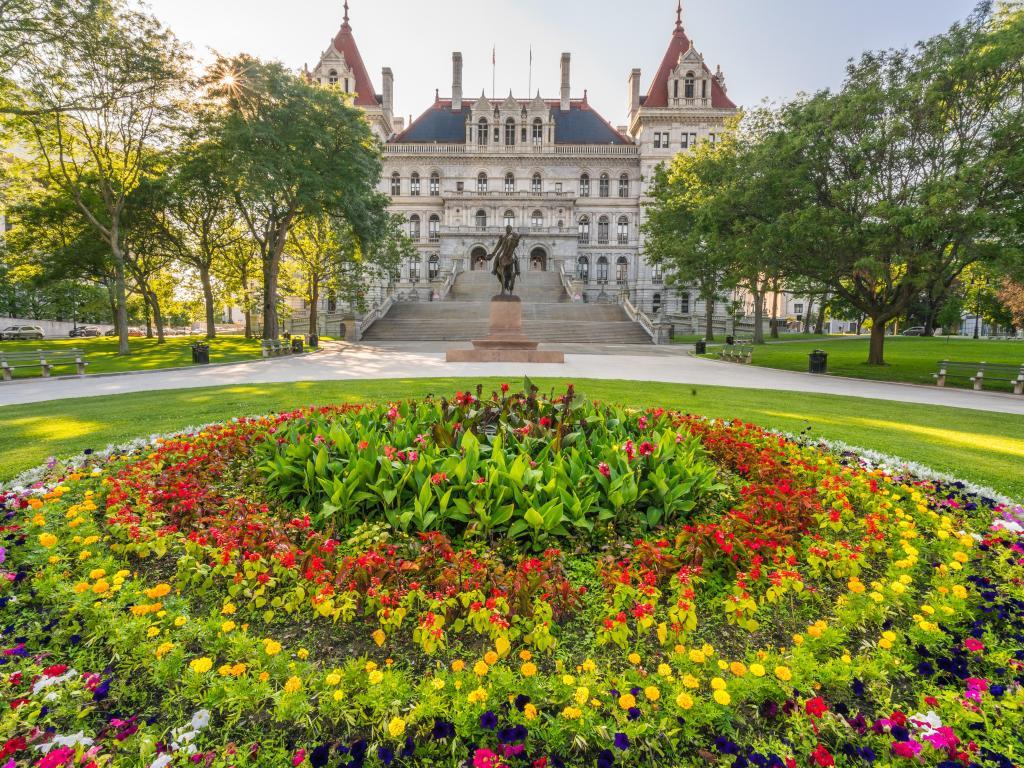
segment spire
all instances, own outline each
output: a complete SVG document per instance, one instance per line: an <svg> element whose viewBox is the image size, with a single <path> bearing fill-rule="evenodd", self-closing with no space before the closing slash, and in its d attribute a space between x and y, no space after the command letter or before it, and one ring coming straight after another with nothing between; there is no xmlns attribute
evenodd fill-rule
<svg viewBox="0 0 1024 768"><path fill-rule="evenodd" d="M375 107L379 105L375 90L356 43L349 21L349 2L345 0L343 4L344 14L342 27L333 40L333 46L344 58L345 63L351 70L355 80L349 91L355 94L355 105L366 107Z"/></svg>
<svg viewBox="0 0 1024 768"><path fill-rule="evenodd" d="M344 12L343 22L344 26L349 26L349 5L348 0L344 0L343 8Z"/></svg>
<svg viewBox="0 0 1024 768"><path fill-rule="evenodd" d="M676 31L683 32L682 13L682 0L678 0L677 10Z"/></svg>

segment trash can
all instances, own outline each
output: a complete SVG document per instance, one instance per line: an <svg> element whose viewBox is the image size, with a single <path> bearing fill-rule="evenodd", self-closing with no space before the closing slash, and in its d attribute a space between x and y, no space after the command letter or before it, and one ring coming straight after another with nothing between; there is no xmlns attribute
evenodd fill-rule
<svg viewBox="0 0 1024 768"><path fill-rule="evenodd" d="M828 355L825 351L818 349L809 354L809 360L808 371L812 374L827 374L827 359Z"/></svg>
<svg viewBox="0 0 1024 768"><path fill-rule="evenodd" d="M192 352L192 359L194 364L209 364L209 348L208 344L200 343L191 344Z"/></svg>
<svg viewBox="0 0 1024 768"><path fill-rule="evenodd" d="M193 365L198 363L198 349L199 343L192 343L190 346L191 350L192 361Z"/></svg>
<svg viewBox="0 0 1024 768"><path fill-rule="evenodd" d="M319 336L316 334L311 334L308 338L309 345L311 349L318 349Z"/></svg>
<svg viewBox="0 0 1024 768"><path fill-rule="evenodd" d="M696 354L701 355L706 354L707 348L706 341L702 340L696 341L695 348Z"/></svg>
<svg viewBox="0 0 1024 768"><path fill-rule="evenodd" d="M735 341L734 336L730 335L726 335L726 344L730 346L734 345Z"/></svg>
<svg viewBox="0 0 1024 768"><path fill-rule="evenodd" d="M293 353L298 354L303 352L303 339L300 337L296 337L291 339L291 347Z"/></svg>

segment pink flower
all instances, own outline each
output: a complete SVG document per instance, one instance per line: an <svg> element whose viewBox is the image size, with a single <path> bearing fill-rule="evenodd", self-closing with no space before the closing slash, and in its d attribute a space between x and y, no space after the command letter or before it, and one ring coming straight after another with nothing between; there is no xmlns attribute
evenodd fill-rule
<svg viewBox="0 0 1024 768"><path fill-rule="evenodd" d="M943 726L936 729L931 733L923 738L936 750L951 749L956 747L960 741L951 727Z"/></svg>
<svg viewBox="0 0 1024 768"><path fill-rule="evenodd" d="M299 749L295 755L292 760L292 766L298 766L304 762L306 754L304 749Z"/></svg>
<svg viewBox="0 0 1024 768"><path fill-rule="evenodd" d="M610 468L606 463L602 462L598 464L598 469L601 474L607 478L610 478Z"/></svg>
<svg viewBox="0 0 1024 768"><path fill-rule="evenodd" d="M904 742L894 742L892 746L892 752L899 757L908 758L914 758L922 749L922 745L915 741L912 740Z"/></svg>
<svg viewBox="0 0 1024 768"><path fill-rule="evenodd" d="M477 749L473 757L473 768L502 768L503 764L499 755L487 749Z"/></svg>
<svg viewBox="0 0 1024 768"><path fill-rule="evenodd" d="M963 643L966 649L972 652L979 653L984 650L984 644L979 640L975 638L969 638Z"/></svg>

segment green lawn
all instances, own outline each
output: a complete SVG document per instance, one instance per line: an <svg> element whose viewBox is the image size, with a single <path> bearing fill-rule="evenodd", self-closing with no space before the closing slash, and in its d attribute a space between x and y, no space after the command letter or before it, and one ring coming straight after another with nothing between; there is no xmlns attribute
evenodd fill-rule
<svg viewBox="0 0 1024 768"><path fill-rule="evenodd" d="M829 341L846 338L844 335L833 335L829 336L811 333L781 333L779 339L772 339L766 334L765 339L766 343L777 343L810 340ZM678 343L691 344L699 340L704 339L704 333L698 334L686 334L673 336L673 343ZM716 340L709 344L719 344L724 343L725 334L716 334ZM743 340L748 340L750 336L740 336L739 338Z"/></svg>
<svg viewBox="0 0 1024 768"><path fill-rule="evenodd" d="M192 365L190 344L206 339L201 336L176 336L167 338L165 344L158 344L155 339L133 338L129 339L131 352L128 356L118 356L117 351L118 339L105 337L91 338L49 339L42 341L0 341L0 352L35 351L40 349L65 351L74 348L85 350L89 374L168 368ZM222 336L210 341L210 363L231 362L261 357L261 342L239 336ZM37 377L41 375L40 367L36 367L14 371L17 378ZM53 375L75 374L74 365L54 368Z"/></svg>
<svg viewBox="0 0 1024 768"><path fill-rule="evenodd" d="M666 384L584 380L575 382L579 391L589 397L636 406L661 406L726 418L738 418L789 431L810 433L897 455L997 489L1017 499L1024 499L1024 416L1000 414L836 396ZM474 387L477 381L449 379L269 384L143 393L55 401L43 404L0 407L0 479L44 462L49 455L63 456L133 438L241 415L253 415L313 404L389 400L433 394L445 394ZM544 389L565 386L558 380L537 380ZM490 379L480 381L489 392L500 380Z"/></svg>
<svg viewBox="0 0 1024 768"><path fill-rule="evenodd" d="M1007 363L1017 365L1024 365L1024 342L999 340L983 341L954 337L948 338L890 337L885 340L885 366L867 366L868 338L864 337L820 337L814 341L768 344L754 348L753 365L806 372L808 364L808 353L820 347L828 353L828 369L830 374L858 378L932 385L939 361L945 359L969 362ZM949 379L946 386L970 386L970 381ZM1011 390L1009 383L993 383L985 388Z"/></svg>

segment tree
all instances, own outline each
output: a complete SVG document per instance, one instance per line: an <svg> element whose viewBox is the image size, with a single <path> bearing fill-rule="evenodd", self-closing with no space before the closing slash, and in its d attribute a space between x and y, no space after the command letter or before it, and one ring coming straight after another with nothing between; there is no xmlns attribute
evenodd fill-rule
<svg viewBox="0 0 1024 768"><path fill-rule="evenodd" d="M152 170L146 165L151 159L150 148L156 144L174 117L174 97L184 81L185 58L174 38L150 16L121 8L111 0L95 0L91 12L82 16L74 36L53 40L46 45L45 65L31 70L22 86L28 106L42 114L20 121L21 135L30 141L41 161L46 180L64 189L109 249L115 276L116 318L120 354L128 353L124 216L129 195Z"/></svg>
<svg viewBox="0 0 1024 768"><path fill-rule="evenodd" d="M1005 279L1002 287L999 292L998 297L1011 315L1013 324L1019 329L1024 327L1024 285L1016 282L1010 279Z"/></svg>
<svg viewBox="0 0 1024 768"><path fill-rule="evenodd" d="M382 236L387 224L387 198L374 190L381 171L379 148L361 112L340 99L336 93L305 82L278 65L243 56L218 60L203 81L208 93L202 118L212 145L217 148L240 215L259 249L263 280L263 337L271 340L278 338L278 286L281 261L291 230L302 218L329 215L345 220L359 242L368 244Z"/></svg>

